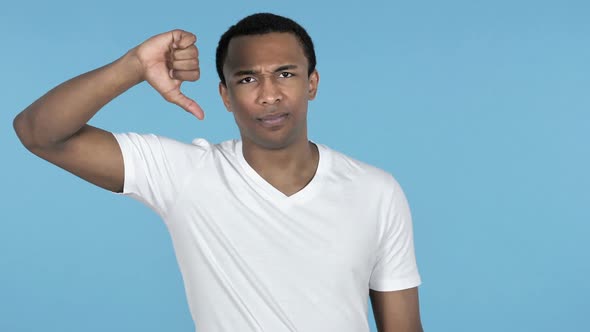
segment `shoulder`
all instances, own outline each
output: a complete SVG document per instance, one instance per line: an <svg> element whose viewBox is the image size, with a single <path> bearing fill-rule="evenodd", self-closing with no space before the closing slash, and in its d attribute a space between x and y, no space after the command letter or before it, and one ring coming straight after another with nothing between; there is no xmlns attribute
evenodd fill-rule
<svg viewBox="0 0 590 332"><path fill-rule="evenodd" d="M120 145L126 145L130 144L137 148L145 147L146 148L151 148L155 149L159 148L178 149L189 148L192 146L197 146L197 144L190 144L171 138L164 136L151 133L124 132L126 133L113 133ZM193 142L197 141L196 138Z"/></svg>
<svg viewBox="0 0 590 332"><path fill-rule="evenodd" d="M221 143L215 144L203 138L196 138L189 142L185 142L165 136L149 133L144 133L129 132L125 133L113 133L119 145L125 160L136 160L153 164L165 164L172 168L183 167L189 167L191 168L205 166L216 160L225 159L234 153L235 141L226 141Z"/></svg>
<svg viewBox="0 0 590 332"><path fill-rule="evenodd" d="M178 152L185 152L190 151L195 152L199 151L206 152L225 151L230 150L235 141L231 140L216 144L213 143L203 138L195 138L190 142L184 142L173 138L151 133L146 133L127 132L123 133L113 133L118 142L126 148L143 148L155 150L160 150L164 153L168 154Z"/></svg>
<svg viewBox="0 0 590 332"><path fill-rule="evenodd" d="M397 190L400 186L393 174L385 170L360 160L321 144L317 144L322 148L324 153L329 156L330 162L330 173L335 176L368 186L373 189L391 190L392 189Z"/></svg>

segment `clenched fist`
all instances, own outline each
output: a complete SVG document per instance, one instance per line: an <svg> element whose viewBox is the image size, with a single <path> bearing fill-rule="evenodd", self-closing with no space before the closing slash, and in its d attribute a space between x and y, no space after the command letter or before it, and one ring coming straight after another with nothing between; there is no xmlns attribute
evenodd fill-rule
<svg viewBox="0 0 590 332"><path fill-rule="evenodd" d="M183 81L195 81L199 79L200 73L198 55L198 50L195 44L196 40L196 36L192 33L181 30L175 30L157 35L150 38L129 52L136 57L140 64L142 72L142 77L169 102L176 104L197 117L202 120L204 117L204 113L201 107L193 100L187 97L180 91L180 87Z"/></svg>

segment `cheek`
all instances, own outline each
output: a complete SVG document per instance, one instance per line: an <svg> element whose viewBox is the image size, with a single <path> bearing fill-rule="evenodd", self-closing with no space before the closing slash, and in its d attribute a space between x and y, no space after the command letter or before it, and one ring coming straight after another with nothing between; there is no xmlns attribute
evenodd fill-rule
<svg viewBox="0 0 590 332"><path fill-rule="evenodd" d="M249 128L253 128L253 124L250 120L250 119L247 115L243 113L238 111L239 112L233 112L234 119L235 123L241 132L249 132L253 131Z"/></svg>
<svg viewBox="0 0 590 332"><path fill-rule="evenodd" d="M250 126L249 122L255 114L253 102L247 99L247 96L235 96L231 100L231 111L233 114L235 120L239 127Z"/></svg>
<svg viewBox="0 0 590 332"><path fill-rule="evenodd" d="M296 86L292 87L291 91L293 98L299 102L307 102L309 99L309 85L307 81L299 82L300 83Z"/></svg>
<svg viewBox="0 0 590 332"><path fill-rule="evenodd" d="M243 90L235 91L230 97L232 107L232 111L236 111L240 112L240 111L248 109L249 105L253 105L256 99L255 94L251 91L245 91Z"/></svg>

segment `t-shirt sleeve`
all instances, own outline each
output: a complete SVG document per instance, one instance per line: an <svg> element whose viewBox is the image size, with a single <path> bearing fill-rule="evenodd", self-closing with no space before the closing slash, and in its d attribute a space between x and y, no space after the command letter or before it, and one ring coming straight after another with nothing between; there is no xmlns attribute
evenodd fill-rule
<svg viewBox="0 0 590 332"><path fill-rule="evenodd" d="M191 162L198 160L203 151L197 147L186 144L164 137L151 134L123 133L113 133L122 151L124 166L124 186L122 194L141 201L164 218L168 211L172 207L175 200L184 183L188 180L187 172L191 167ZM195 157L189 159L189 154Z"/></svg>
<svg viewBox="0 0 590 332"><path fill-rule="evenodd" d="M370 279L369 288L378 291L393 291L406 289L418 286L422 283L417 267L414 248L412 218L407 200L399 184L394 179L393 189L390 198L385 201L390 202L388 207L385 211L379 232L380 238L377 251L376 260Z"/></svg>

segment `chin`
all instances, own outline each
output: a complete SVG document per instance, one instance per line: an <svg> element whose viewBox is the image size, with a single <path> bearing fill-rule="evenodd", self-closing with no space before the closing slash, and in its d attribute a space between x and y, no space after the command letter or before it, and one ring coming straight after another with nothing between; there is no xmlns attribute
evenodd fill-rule
<svg viewBox="0 0 590 332"><path fill-rule="evenodd" d="M274 131L273 129L253 127L248 130L240 130L242 141L246 142L268 150L278 150L286 148L301 141L307 142L307 132L305 126L301 127L284 126L282 127L277 127Z"/></svg>
<svg viewBox="0 0 590 332"><path fill-rule="evenodd" d="M293 142L289 140L255 140L257 141L253 141L253 143L260 147L261 147L268 150L279 150L284 149L290 146Z"/></svg>
<svg viewBox="0 0 590 332"><path fill-rule="evenodd" d="M292 136L285 136L282 135L274 137L263 137L259 136L253 137L246 137L242 136L242 141L249 141L250 143L267 150L279 150L284 149L294 144L298 139Z"/></svg>

